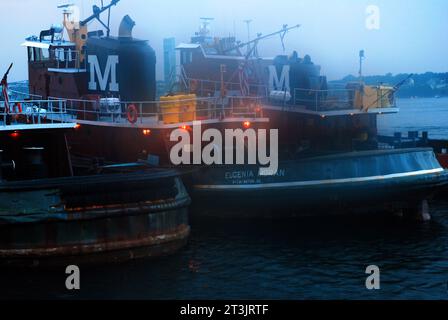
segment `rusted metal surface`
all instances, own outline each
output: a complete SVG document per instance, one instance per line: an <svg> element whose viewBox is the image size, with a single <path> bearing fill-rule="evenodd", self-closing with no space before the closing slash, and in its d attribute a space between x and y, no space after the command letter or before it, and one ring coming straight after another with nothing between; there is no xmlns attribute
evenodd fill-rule
<svg viewBox="0 0 448 320"><path fill-rule="evenodd" d="M438 160L442 166L443 167L448 170L448 154L438 154Z"/></svg>
<svg viewBox="0 0 448 320"><path fill-rule="evenodd" d="M50 247L46 248L20 249L1 249L0 254L1 258L0 265L9 266L15 265L28 266L51 265L57 265L69 263L78 264L103 263L127 260L146 257L160 256L170 254L179 249L186 243L190 233L190 227L187 225L182 225L172 230L167 230L163 233L151 235L134 239L128 239L80 245Z"/></svg>
<svg viewBox="0 0 448 320"><path fill-rule="evenodd" d="M48 265L70 262L79 264L118 261L147 256L154 256L172 253L186 243L190 230L188 222L188 207L191 201L179 177L172 173L160 172L154 175L140 173L138 180L135 174L99 176L96 182L85 177L68 179L72 184L59 184L66 179L44 183L34 182L44 189L40 189L30 181L22 182L22 192L17 183L7 192L0 192L0 265L20 265L25 266ZM81 185L77 179L85 182Z"/></svg>

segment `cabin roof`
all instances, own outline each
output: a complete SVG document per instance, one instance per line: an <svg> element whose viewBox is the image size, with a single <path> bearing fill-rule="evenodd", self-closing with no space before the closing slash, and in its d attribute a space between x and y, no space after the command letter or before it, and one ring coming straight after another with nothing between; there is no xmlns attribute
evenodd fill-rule
<svg viewBox="0 0 448 320"><path fill-rule="evenodd" d="M186 43L183 43L179 44L176 48L177 50L186 49L197 49L201 47L201 45L200 44Z"/></svg>
<svg viewBox="0 0 448 320"><path fill-rule="evenodd" d="M36 41L32 40L28 40L21 44L21 46L36 48L44 49L48 49L51 47L71 47L76 46L76 44L72 42L64 41L56 41L58 42L53 41L53 42L46 40L38 41L37 39Z"/></svg>

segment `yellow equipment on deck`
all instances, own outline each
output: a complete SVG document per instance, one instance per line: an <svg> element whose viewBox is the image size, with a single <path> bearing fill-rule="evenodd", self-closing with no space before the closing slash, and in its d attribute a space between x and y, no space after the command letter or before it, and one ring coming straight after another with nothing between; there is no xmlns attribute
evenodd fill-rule
<svg viewBox="0 0 448 320"><path fill-rule="evenodd" d="M368 86L361 83L351 83L347 85L347 89L354 91L351 94L354 108L365 111L372 109L389 108L394 107L394 95L395 91L393 87L381 85L377 86Z"/></svg>
<svg viewBox="0 0 448 320"><path fill-rule="evenodd" d="M164 123L167 124L190 122L196 120L196 116L197 102L195 94L189 94L187 95L178 95L161 97L160 100L161 102L160 107Z"/></svg>

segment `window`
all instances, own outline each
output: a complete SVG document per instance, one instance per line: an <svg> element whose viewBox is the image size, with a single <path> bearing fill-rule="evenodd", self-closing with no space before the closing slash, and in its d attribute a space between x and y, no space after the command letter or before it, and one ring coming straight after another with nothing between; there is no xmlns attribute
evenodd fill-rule
<svg viewBox="0 0 448 320"><path fill-rule="evenodd" d="M58 48L54 50L55 59L58 61L62 62L66 60L65 56L65 52L64 49L60 48Z"/></svg>
<svg viewBox="0 0 448 320"><path fill-rule="evenodd" d="M42 60L42 49L37 48L33 48L34 54L34 61L36 61L37 62Z"/></svg>
<svg viewBox="0 0 448 320"><path fill-rule="evenodd" d="M29 58L33 60L29 60L31 61L40 62L44 61L48 61L50 58L50 53L48 49L34 48L29 48Z"/></svg>
<svg viewBox="0 0 448 320"><path fill-rule="evenodd" d="M42 55L41 60L44 61L48 61L50 58L50 53L48 49L41 49L42 51Z"/></svg>
<svg viewBox="0 0 448 320"><path fill-rule="evenodd" d="M28 47L28 61L31 62L35 61L34 53L34 49L32 47Z"/></svg>
<svg viewBox="0 0 448 320"><path fill-rule="evenodd" d="M193 57L193 55L191 51L182 51L181 58L181 64L187 64L192 63Z"/></svg>

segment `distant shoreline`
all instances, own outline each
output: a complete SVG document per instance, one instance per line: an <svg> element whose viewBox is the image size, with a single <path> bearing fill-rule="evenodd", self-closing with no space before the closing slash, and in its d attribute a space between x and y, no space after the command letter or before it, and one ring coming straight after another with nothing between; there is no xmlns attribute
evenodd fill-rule
<svg viewBox="0 0 448 320"><path fill-rule="evenodd" d="M414 74L399 90L396 95L399 98L435 98L448 97L448 73L439 73L427 72L422 74ZM394 75L389 73L385 75L367 76L363 77L364 82L369 85L373 85L386 84L395 86L410 76L410 74L402 74ZM359 77L350 75L340 80L334 81L330 81L330 85L341 86L345 86L348 82L359 81Z"/></svg>

